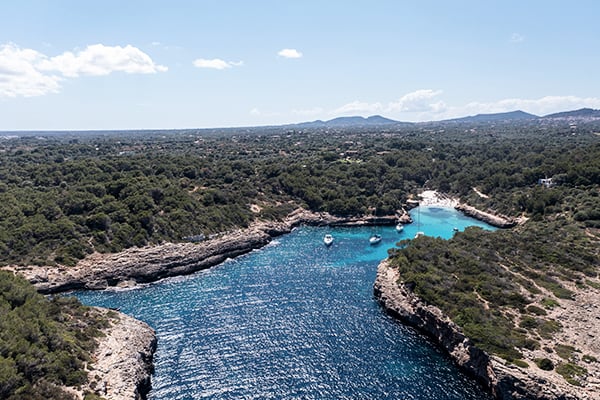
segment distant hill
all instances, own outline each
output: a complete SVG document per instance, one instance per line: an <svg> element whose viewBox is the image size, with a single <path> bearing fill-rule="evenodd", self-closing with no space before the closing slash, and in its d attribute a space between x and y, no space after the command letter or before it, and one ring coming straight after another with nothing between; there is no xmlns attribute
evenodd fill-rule
<svg viewBox="0 0 600 400"><path fill-rule="evenodd" d="M435 124L457 123L474 124L505 122L521 122L545 119L577 119L600 118L600 110L588 108L583 108L578 110L555 113L541 117L536 115L519 110L508 112L481 114L439 121L431 121L427 123ZM361 116L354 116L340 117L325 121L319 120L288 125L292 127L313 128L342 127L391 126L414 126L416 123L393 120L379 115L374 115L366 118Z"/></svg>
<svg viewBox="0 0 600 400"><path fill-rule="evenodd" d="M441 121L442 122L474 123L494 122L507 121L520 121L538 119L539 117L533 114L532 114L519 110L515 111L499 113L483 114L478 114L474 116L470 116L459 118Z"/></svg>
<svg viewBox="0 0 600 400"><path fill-rule="evenodd" d="M581 109L570 111L555 113L547 115L543 117L544 119L571 118L600 118L600 110L597 110L589 108L581 108Z"/></svg>
<svg viewBox="0 0 600 400"><path fill-rule="evenodd" d="M412 123L396 121L379 115L374 115L367 118L359 116L340 117L325 121L319 120L295 124L296 126L309 127L338 127L374 125L396 125L400 124L405 125L411 125Z"/></svg>
<svg viewBox="0 0 600 400"><path fill-rule="evenodd" d="M367 123L380 124L387 124L392 123L394 124L399 123L399 121L398 121L383 117L379 115L372 115L374 116L369 116L367 119ZM402 123L407 123L405 122L401 122Z"/></svg>

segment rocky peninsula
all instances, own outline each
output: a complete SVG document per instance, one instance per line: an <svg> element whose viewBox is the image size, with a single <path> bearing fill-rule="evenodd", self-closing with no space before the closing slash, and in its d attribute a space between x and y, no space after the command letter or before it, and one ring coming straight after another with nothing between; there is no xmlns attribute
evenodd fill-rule
<svg viewBox="0 0 600 400"><path fill-rule="evenodd" d="M92 356L92 361L87 367L89 379L87 383L74 393L78 398L84 398L85 393L92 393L106 400L144 400L151 387L151 375L153 371L153 365L152 361L157 342L154 330L147 324L122 313L111 310L99 309L111 320L110 327L104 331L105 336L100 338L98 345Z"/></svg>
<svg viewBox="0 0 600 400"><path fill-rule="evenodd" d="M408 213L403 209L396 215L383 216L337 217L324 212L318 213L299 208L280 221L257 221L248 228L225 232L200 242L168 243L131 248L118 253L92 253L72 267L61 266L15 266L3 267L23 276L33 284L39 292L46 294L59 293L74 290L101 290L111 287L129 287L170 277L190 274L219 264L226 260L265 246L275 237L288 233L294 228L301 225L322 226L358 226L393 225L399 222L406 224L413 222ZM432 190L427 190L420 194L418 201L413 201L412 205L452 207L468 215L498 227L509 227L517 224L514 220L484 212L463 204L456 199Z"/></svg>
<svg viewBox="0 0 600 400"><path fill-rule="evenodd" d="M265 246L275 237L290 232L293 228L303 224L318 226L326 225L335 226L394 225L402 216L351 218L339 218L326 213L313 213L299 208L284 220L279 222L258 222L247 228L225 233L199 243L166 243L138 248L131 248L119 253L109 254L93 253L72 267L56 266L44 266L26 267L14 266L6 268L22 275L33 284L39 292L46 294L57 293L75 290L101 290L111 287L129 287L137 284L153 282L164 278L189 274L221 263L226 260Z"/></svg>
<svg viewBox="0 0 600 400"><path fill-rule="evenodd" d="M460 328L437 307L425 303L412 292L410 285L404 284L397 270L391 267L386 259L379 265L374 286L374 294L377 300L390 315L415 328L429 337L445 351L457 365L487 388L497 398L503 400L576 400L598 399L600 392L600 371L595 361L588 368L588 377L585 386L575 386L568 383L558 374L536 368L533 361L529 368L523 368L490 355L476 347L462 332ZM561 336L562 342L570 342L592 354L598 354L598 346L594 340L600 332L600 327L592 321L595 317L584 311L590 308L598 310L597 293L579 293L576 300L564 303L562 309L557 309L557 318L565 322ZM540 355L531 353L532 359ZM581 310L581 301L585 307ZM582 331L582 325L587 328Z"/></svg>
<svg viewBox="0 0 600 400"><path fill-rule="evenodd" d="M454 208L459 211L470 217L477 219L499 228L509 228L513 227L518 224L518 220L504 216L488 213L477 209L469 205L460 203L462 204L457 204Z"/></svg>
<svg viewBox="0 0 600 400"><path fill-rule="evenodd" d="M573 299L561 299L559 307L555 307L548 313L554 320L559 321L562 328L555 338L539 339L543 342L540 349L524 351L524 358L529 367L519 366L487 353L476 347L455 323L437 307L426 303L413 292L414 288L410 283L404 283L397 269L391 267L387 259L379 264L373 292L377 300L388 313L428 336L445 351L458 366L488 389L497 398L503 400L586 400L600 399L600 365L597 361L585 362L587 371L584 381L577 385L570 384L555 371L543 370L536 365L534 360L549 357L555 365L565 361L555 353L549 353L545 350L559 343L578 350L580 360L585 353L592 360L600 358L600 346L597 340L600 335L600 326L597 322L600 317L600 290L594 286L583 289L571 284L569 288L574 294ZM507 228L524 223L525 219L515 219L484 212L468 205L461 204L459 200L434 191L425 191L420 196L419 204L423 206L451 207L496 227Z"/></svg>

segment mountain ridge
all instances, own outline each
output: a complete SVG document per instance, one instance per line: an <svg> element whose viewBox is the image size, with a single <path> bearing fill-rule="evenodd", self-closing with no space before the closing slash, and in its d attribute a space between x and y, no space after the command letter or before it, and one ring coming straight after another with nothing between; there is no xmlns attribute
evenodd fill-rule
<svg viewBox="0 0 600 400"><path fill-rule="evenodd" d="M337 117L327 121L320 120L301 122L296 124L292 124L293 126L314 127L338 127L362 125L385 125L400 124L411 125L414 123L393 120L379 115L372 115L368 117L356 116L347 116Z"/></svg>
<svg viewBox="0 0 600 400"><path fill-rule="evenodd" d="M531 120L540 118L539 116L519 110L514 111L497 113L477 114L473 116L469 116L450 119L439 121L440 122L485 122L508 121L516 121Z"/></svg>
<svg viewBox="0 0 600 400"><path fill-rule="evenodd" d="M600 110L589 108L582 108L576 110L559 112L547 115L541 118L547 119L570 118L576 119L581 118L600 118Z"/></svg>
<svg viewBox="0 0 600 400"><path fill-rule="evenodd" d="M576 110L566 111L540 116L520 110L496 113L484 113L462 117L440 120L425 121L420 123L394 120L380 115L372 115L367 117L359 116L346 116L338 117L328 120L318 120L302 122L287 125L294 127L338 127L361 126L394 125L412 126L417 124L476 123L511 122L531 121L549 119L577 119L600 118L600 110L589 108L582 108Z"/></svg>

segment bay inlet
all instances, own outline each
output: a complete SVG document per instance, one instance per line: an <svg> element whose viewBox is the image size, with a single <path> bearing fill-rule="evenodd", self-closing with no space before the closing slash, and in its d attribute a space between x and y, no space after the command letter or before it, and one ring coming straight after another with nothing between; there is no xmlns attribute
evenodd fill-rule
<svg viewBox="0 0 600 400"><path fill-rule="evenodd" d="M303 227L276 239L266 247L192 275L165 280L133 289L77 292L77 297L86 304L108 307L119 307L122 311L148 323L157 331L158 341L150 399L484 399L491 399L474 382L462 374L446 357L419 334L386 315L374 299L372 289L378 264L398 241L413 237L419 229L429 236L451 237L455 231L475 224L488 230L494 228L449 209L430 207L421 209L410 212L415 222L399 233L392 227L331 228ZM333 245L326 247L321 240L326 232L336 237ZM367 239L374 233L381 234L382 242L374 246Z"/></svg>

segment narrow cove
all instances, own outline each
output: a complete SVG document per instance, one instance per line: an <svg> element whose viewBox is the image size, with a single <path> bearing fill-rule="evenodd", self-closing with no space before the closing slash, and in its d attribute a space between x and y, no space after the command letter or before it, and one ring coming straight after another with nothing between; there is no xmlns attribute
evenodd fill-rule
<svg viewBox="0 0 600 400"><path fill-rule="evenodd" d="M471 225L494 229L450 209L430 207L412 211L414 222L398 234L394 227L328 228L303 227L274 241L267 247L190 276L170 279L131 290L112 290L100 292L77 292L77 296L86 304L120 308L124 312L148 323L157 330L158 342L150 399L280 399L284 398L325 399L355 398L376 399L484 399L489 398L480 388L456 369L449 360L420 335L387 316L373 299L372 288L378 264L399 240L413 237L418 230L432 236L451 237L455 228L461 230ZM368 237L373 233L380 233L383 239L379 245L369 246ZM324 246L322 239L325 233L331 233L336 239L331 247Z"/></svg>

